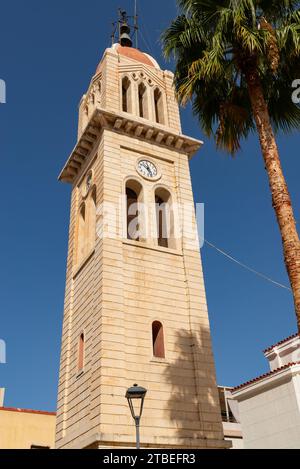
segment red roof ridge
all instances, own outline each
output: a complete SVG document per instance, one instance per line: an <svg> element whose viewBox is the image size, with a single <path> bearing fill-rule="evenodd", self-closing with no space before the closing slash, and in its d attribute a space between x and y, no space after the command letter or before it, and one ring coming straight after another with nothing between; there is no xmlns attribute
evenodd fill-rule
<svg viewBox="0 0 300 469"><path fill-rule="evenodd" d="M271 350L276 346L281 345L286 342L294 338L299 337L300 337L300 333L298 332L284 339L269 347L264 350L263 353L266 353Z"/></svg>
<svg viewBox="0 0 300 469"><path fill-rule="evenodd" d="M7 411L14 412L29 413L38 414L55 416L56 414L56 412L51 412L35 410L18 408L6 407L0 407L0 411Z"/></svg>
<svg viewBox="0 0 300 469"><path fill-rule="evenodd" d="M133 47L128 47L119 45L116 49L117 53L126 57L130 59L132 59L149 66L155 67L155 65L147 54Z"/></svg>
<svg viewBox="0 0 300 469"><path fill-rule="evenodd" d="M299 365L300 365L300 361L296 361L298 362L292 362L285 365L281 367L267 373L263 374L258 377L241 384L241 385L234 387L235 388L231 391L234 392L241 389L242 388L261 380L265 378L273 375L279 372L292 366Z"/></svg>
<svg viewBox="0 0 300 469"><path fill-rule="evenodd" d="M132 47L121 46L120 44L115 44L115 50L118 54L128 58L129 59L136 61L145 65L150 66L155 68L159 67L155 59L151 56L145 52L144 52L139 49ZM95 74L96 75L99 73L102 61L103 60L101 60L97 67Z"/></svg>

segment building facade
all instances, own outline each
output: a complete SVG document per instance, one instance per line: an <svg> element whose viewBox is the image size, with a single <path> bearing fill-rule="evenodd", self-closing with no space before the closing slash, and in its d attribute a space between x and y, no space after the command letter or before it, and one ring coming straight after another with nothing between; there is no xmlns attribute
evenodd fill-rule
<svg viewBox="0 0 300 469"><path fill-rule="evenodd" d="M87 91L80 102L79 111L78 141L59 177L61 181L72 184L68 257L57 414L56 448L120 448L133 447L135 443L134 425L125 396L126 389L136 383L148 389L142 419L141 440L142 447L163 448L222 448L230 446L224 440L212 350L204 284L198 242L195 238L196 224L189 166L189 160L203 143L182 134L178 105L174 94L172 73L161 69L152 57L134 48L116 44L106 50ZM183 221L186 217L185 228L182 232Z"/></svg>
<svg viewBox="0 0 300 469"><path fill-rule="evenodd" d="M239 404L239 411L243 434L245 449L300 449L300 335L296 334L266 349L264 353L269 362L270 372L258 377L235 388L232 393L233 397Z"/></svg>
<svg viewBox="0 0 300 469"><path fill-rule="evenodd" d="M55 413L32 410L15 408L0 407L0 449L54 449L55 445L55 435L56 415Z"/></svg>

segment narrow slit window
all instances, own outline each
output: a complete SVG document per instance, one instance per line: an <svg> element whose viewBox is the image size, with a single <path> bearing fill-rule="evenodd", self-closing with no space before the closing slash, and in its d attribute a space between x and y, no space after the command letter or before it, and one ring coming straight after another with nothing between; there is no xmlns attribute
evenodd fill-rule
<svg viewBox="0 0 300 469"><path fill-rule="evenodd" d="M129 187L126 188L127 206L127 239L139 241L138 231L139 227L139 223L138 216L139 216L138 209L138 194L134 190Z"/></svg>
<svg viewBox="0 0 300 469"><path fill-rule="evenodd" d="M122 81L122 108L123 112L131 112L130 97L130 87L131 85L129 80L126 76Z"/></svg>
<svg viewBox="0 0 300 469"><path fill-rule="evenodd" d="M79 264L83 259L85 255L86 251L86 208L85 203L83 203L80 208L80 210L78 216L78 223L77 244L77 263Z"/></svg>
<svg viewBox="0 0 300 469"><path fill-rule="evenodd" d="M152 325L152 332L153 352L153 356L157 358L165 358L164 339L163 325L158 321L154 321Z"/></svg>
<svg viewBox="0 0 300 469"><path fill-rule="evenodd" d="M78 361L78 372L83 371L84 367L84 363L85 347L85 339L84 334L83 332L80 336L79 342Z"/></svg>
<svg viewBox="0 0 300 469"><path fill-rule="evenodd" d="M90 195L88 202L89 211L88 218L89 218L88 223L88 250L90 251L95 247L96 235L96 187L94 187Z"/></svg>
<svg viewBox="0 0 300 469"><path fill-rule="evenodd" d="M154 92L154 96L155 114L156 122L162 124L164 124L164 115L163 98L162 93L157 87Z"/></svg>
<svg viewBox="0 0 300 469"><path fill-rule="evenodd" d="M167 248L169 247L168 236L168 218L167 214L168 208L167 204L161 197L157 196L156 196L155 200L156 204L157 231L157 234L158 246Z"/></svg>
<svg viewBox="0 0 300 469"><path fill-rule="evenodd" d="M83 108L82 125L82 130L84 130L88 123L89 119L89 110L88 106L86 106Z"/></svg>
<svg viewBox="0 0 300 469"><path fill-rule="evenodd" d="M148 112L147 93L147 89L143 83L141 83L138 88L138 92L139 110L139 117L147 119L148 117Z"/></svg>

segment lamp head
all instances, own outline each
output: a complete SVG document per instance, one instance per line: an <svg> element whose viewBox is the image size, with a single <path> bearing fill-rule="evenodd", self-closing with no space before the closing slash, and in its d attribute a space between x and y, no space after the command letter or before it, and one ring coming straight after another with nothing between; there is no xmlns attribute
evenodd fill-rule
<svg viewBox="0 0 300 469"><path fill-rule="evenodd" d="M139 399L143 398L147 392L147 391L145 388L141 387L136 384L134 384L134 386L128 389L126 393L126 398Z"/></svg>
<svg viewBox="0 0 300 469"><path fill-rule="evenodd" d="M127 390L126 393L125 397L127 398L133 419L140 419L142 414L143 408L144 399L147 392L147 390L146 389L135 384L135 385Z"/></svg>

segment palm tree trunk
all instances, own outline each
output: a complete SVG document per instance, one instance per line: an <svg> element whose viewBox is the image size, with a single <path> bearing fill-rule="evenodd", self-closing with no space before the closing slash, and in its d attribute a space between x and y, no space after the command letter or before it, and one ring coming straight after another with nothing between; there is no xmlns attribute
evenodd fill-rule
<svg viewBox="0 0 300 469"><path fill-rule="evenodd" d="M250 100L259 136L262 152L269 181L272 197L273 207L275 211L282 239L285 263L293 293L297 320L298 330L300 333L300 242L290 196L281 165L278 149L270 120L267 104L265 100L259 76L253 69L245 73L248 86Z"/></svg>

